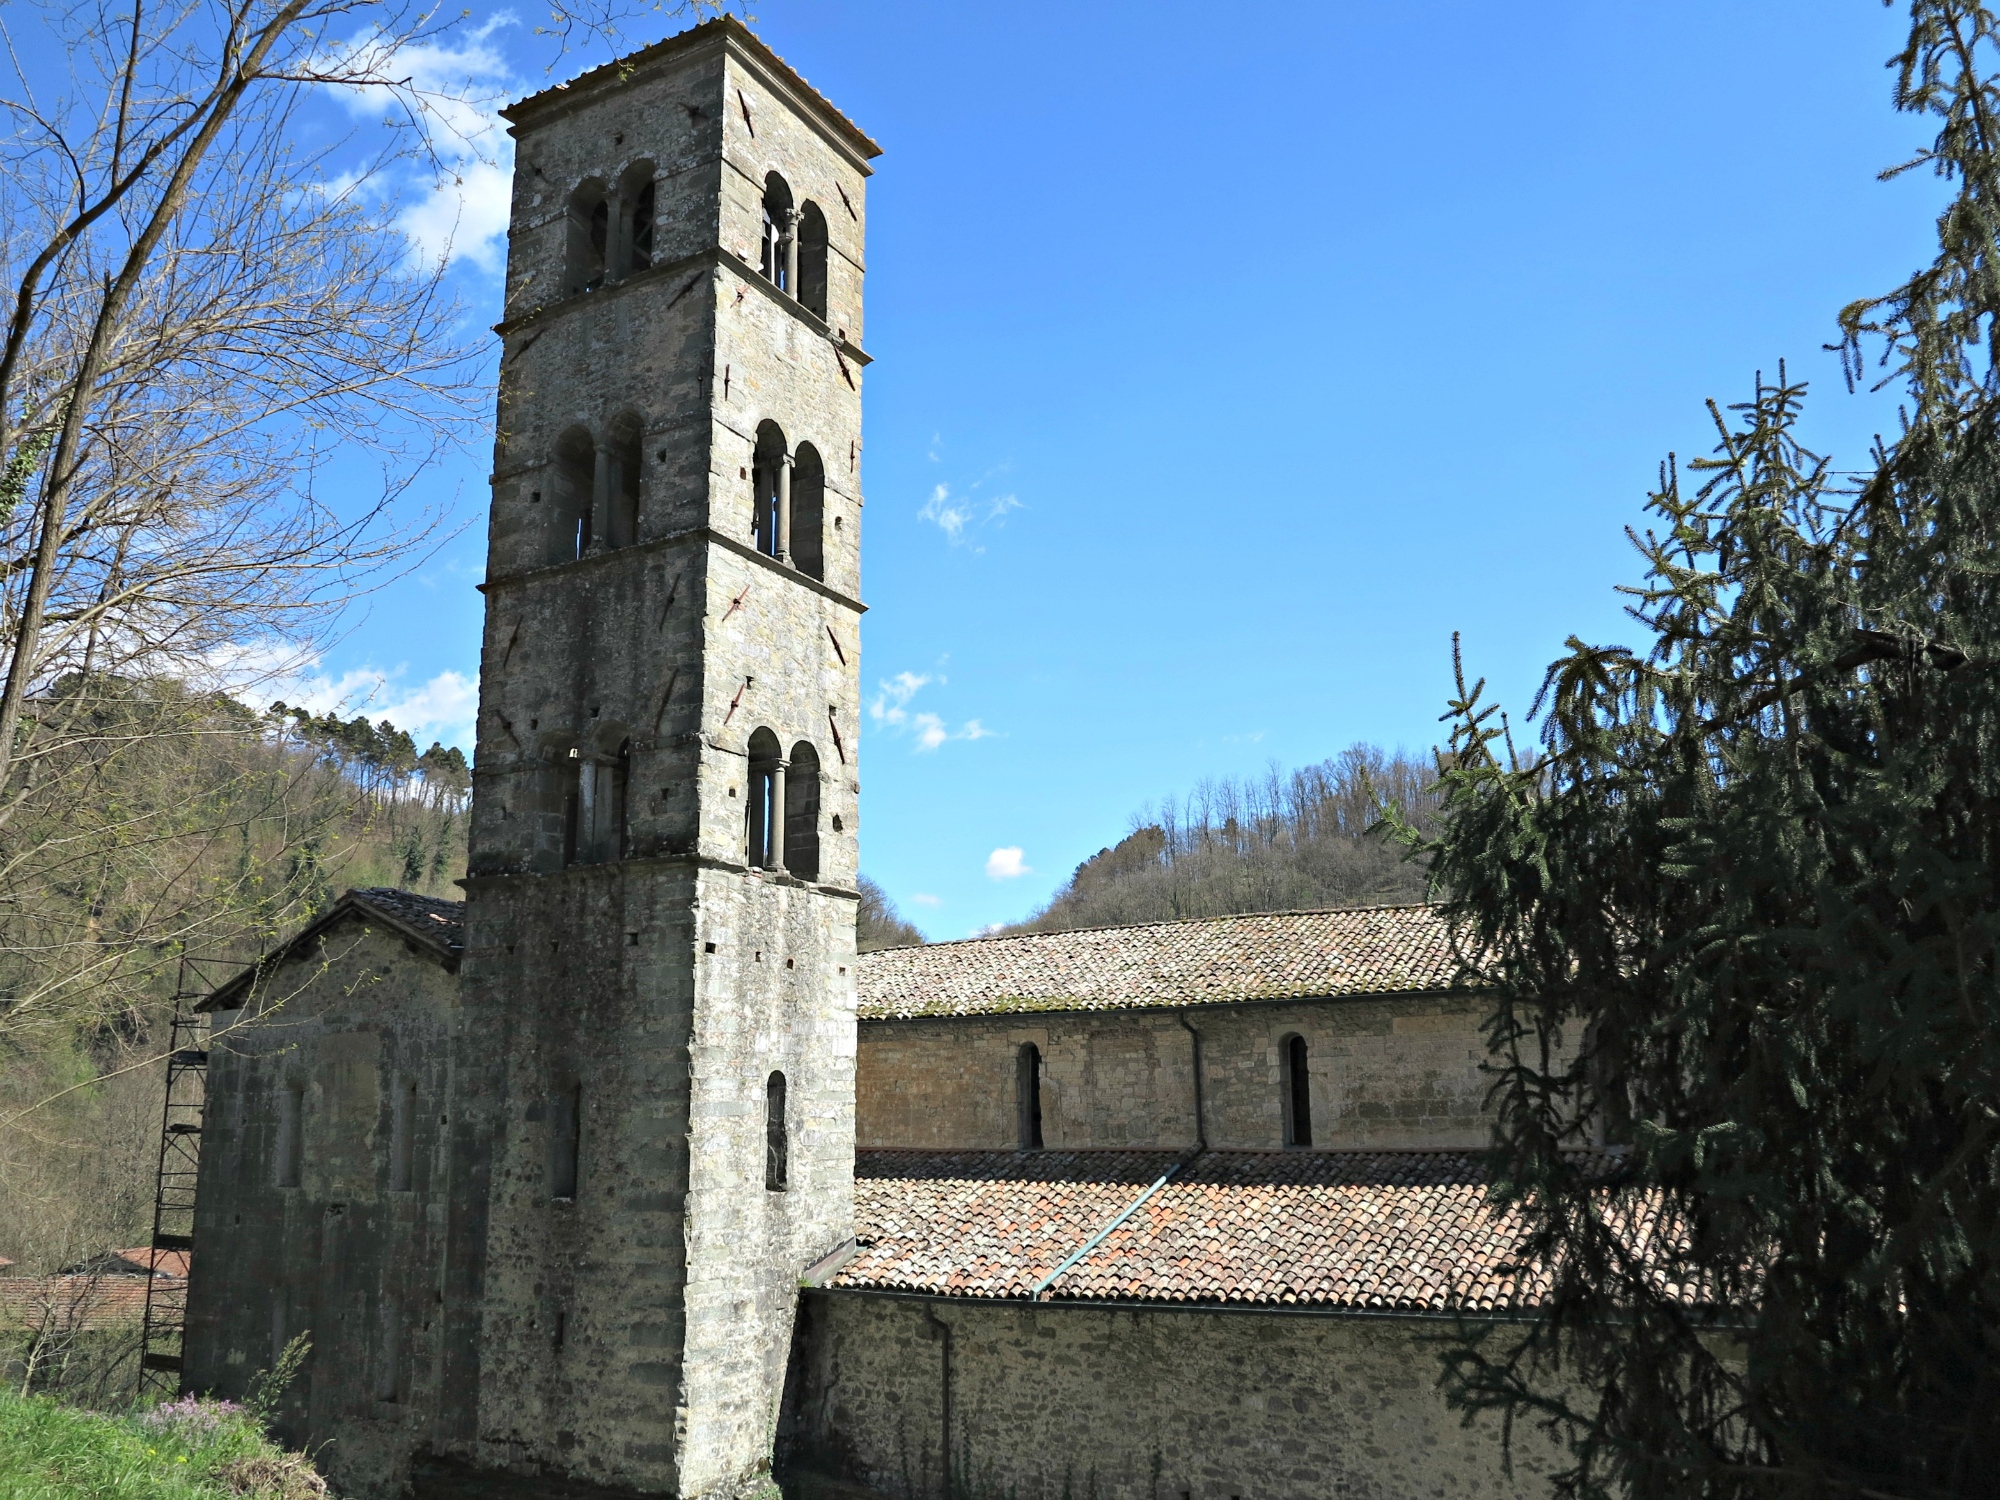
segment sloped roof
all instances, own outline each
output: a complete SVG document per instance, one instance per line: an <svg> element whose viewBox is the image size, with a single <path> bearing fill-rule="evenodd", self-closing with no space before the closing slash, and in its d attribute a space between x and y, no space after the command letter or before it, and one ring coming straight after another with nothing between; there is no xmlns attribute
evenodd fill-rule
<svg viewBox="0 0 2000 1500"><path fill-rule="evenodd" d="M1518 1217L1487 1202L1487 1176L1478 1153L1444 1151L1212 1152L1188 1164L1046 1290L1049 1299L1294 1306L1340 1311L1431 1314L1508 1312L1534 1306L1546 1285L1544 1276L1511 1268L1524 1234ZM1040 1282L1128 1208L1179 1159L1172 1153L1120 1151L1019 1153L864 1150L856 1155L856 1227L860 1250L827 1282L830 1287L1026 1300Z"/></svg>
<svg viewBox="0 0 2000 1500"><path fill-rule="evenodd" d="M109 1253L130 1265L135 1274L154 1274L172 1278L186 1278L190 1272L191 1252L184 1250L172 1250L149 1247L139 1247L117 1250Z"/></svg>
<svg viewBox="0 0 2000 1500"><path fill-rule="evenodd" d="M1252 915L1006 936L883 950L863 956L858 969L859 1015L865 1020L1043 1011L1091 1011L1439 991L1457 986L1458 966L1446 924L1431 906L1413 905Z"/></svg>
<svg viewBox="0 0 2000 1500"><path fill-rule="evenodd" d="M143 1319L151 1277L127 1275L67 1275L44 1276L11 1276L0 1279L0 1329L52 1329L75 1333L136 1324ZM181 1278L162 1277L161 1283L183 1284Z"/></svg>
<svg viewBox="0 0 2000 1500"><path fill-rule="evenodd" d="M464 903L391 888L354 888L346 892L323 914L288 941L271 951L199 1002L197 1011L226 1010L239 1003L258 976L310 948L326 933L343 921L357 919L391 930L454 971L463 946Z"/></svg>

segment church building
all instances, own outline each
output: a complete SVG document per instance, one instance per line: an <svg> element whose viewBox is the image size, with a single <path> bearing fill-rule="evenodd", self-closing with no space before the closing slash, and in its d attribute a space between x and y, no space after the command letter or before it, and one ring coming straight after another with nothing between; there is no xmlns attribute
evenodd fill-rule
<svg viewBox="0 0 2000 1500"><path fill-rule="evenodd" d="M185 1389L236 1397L302 1333L312 1349L279 1420L348 1497L974 1497L1218 1500L1541 1495L1555 1456L1539 1434L1462 1421L1437 1392L1441 1344L1463 1322L1517 1317L1539 1290L1512 1262L1520 1228L1485 1202L1481 1009L1426 907L1293 913L972 940L856 955L864 238L873 142L738 22L721 18L510 107L517 152L501 352L469 862L463 902L360 889L208 998L209 1057L182 1373Z"/></svg>

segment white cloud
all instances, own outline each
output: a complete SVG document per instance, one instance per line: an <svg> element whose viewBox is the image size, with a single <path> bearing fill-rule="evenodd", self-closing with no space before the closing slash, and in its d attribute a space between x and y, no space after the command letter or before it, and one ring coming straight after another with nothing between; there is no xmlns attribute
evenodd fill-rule
<svg viewBox="0 0 2000 1500"><path fill-rule="evenodd" d="M977 541L977 535L989 527L1003 524L1006 514L1025 507L1014 494L982 497L976 494L983 480L973 486L974 494L955 499L948 484L939 482L918 513L918 518L937 525L952 546L968 546L976 553L984 551L984 546Z"/></svg>
<svg viewBox="0 0 2000 1500"><path fill-rule="evenodd" d="M951 740L976 740L996 736L996 732L986 728L976 719L969 720L954 731L937 712L910 710L911 701L920 690L933 683L943 685L947 679L942 676L904 671L892 678L879 681L877 693L868 705L869 716L890 732L913 734L915 741L912 753L934 752Z"/></svg>
<svg viewBox="0 0 2000 1500"><path fill-rule="evenodd" d="M943 682L943 678L935 678L930 674L920 674L904 671L891 678L878 682L878 693L869 706L870 716L879 723L892 726L905 725L909 720L907 705L917 692L934 681Z"/></svg>
<svg viewBox="0 0 2000 1500"><path fill-rule="evenodd" d="M909 898L913 904L929 908L939 908L943 903L941 898L935 895L926 893L916 893Z"/></svg>
<svg viewBox="0 0 2000 1500"><path fill-rule="evenodd" d="M476 679L449 669L419 683L406 682L404 665L388 670L369 665L329 675L318 658L244 652L218 674L231 692L260 709L275 700L319 714L386 718L419 739L433 738L471 748L479 697Z"/></svg>
<svg viewBox="0 0 2000 1500"><path fill-rule="evenodd" d="M985 870L988 877L997 880L1012 879L1034 873L1032 868L1024 864L1024 852L1022 848L1009 846L994 849L986 860Z"/></svg>
<svg viewBox="0 0 2000 1500"><path fill-rule="evenodd" d="M400 99L412 106L432 157L431 177L411 176L394 184L406 200L394 220L409 242L412 260L428 268L458 256L493 274L502 270L511 202L513 143L496 111L522 84L492 39L497 31L516 22L504 12L479 26L448 32L431 42L391 49L383 32L365 31L335 49L333 61L357 76L397 80ZM343 93L348 108L358 119L380 119L384 109L386 89L357 86Z"/></svg>

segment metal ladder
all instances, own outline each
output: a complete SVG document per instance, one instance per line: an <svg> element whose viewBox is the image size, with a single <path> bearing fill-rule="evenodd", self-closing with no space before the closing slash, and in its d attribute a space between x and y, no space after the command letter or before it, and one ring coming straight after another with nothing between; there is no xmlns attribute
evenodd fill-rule
<svg viewBox="0 0 2000 1500"><path fill-rule="evenodd" d="M191 1256L207 1066L206 1017L187 1010L188 1003L206 993L206 988L189 991L190 980L201 983L200 961L183 958L175 1000L166 1073L152 1240L154 1252L182 1252ZM183 1338L186 1324L188 1278L161 1275L157 1257L147 1284L140 1369L141 1395L171 1399L181 1394Z"/></svg>

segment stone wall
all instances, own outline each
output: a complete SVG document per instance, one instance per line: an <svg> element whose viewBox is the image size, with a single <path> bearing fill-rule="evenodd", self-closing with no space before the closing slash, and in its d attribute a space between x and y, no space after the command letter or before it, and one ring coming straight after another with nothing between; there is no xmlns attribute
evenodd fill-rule
<svg viewBox="0 0 2000 1500"><path fill-rule="evenodd" d="M766 1482L799 1273L851 1236L858 659L861 232L867 160L851 134L735 21L718 21L511 109L517 152L466 919L465 1006L486 1024L466 1041L467 1076L488 1126L463 1156L467 1182L486 1174L483 1264L455 1280L457 1380L440 1447L476 1470L695 1497L737 1494ZM760 430L776 425L790 454L810 441L825 467L823 579L758 549L753 468ZM768 729L798 771L817 760L816 868L769 868L746 834L752 735ZM576 190L640 181L649 171L655 195L653 262L580 290L564 263L577 244ZM772 172L821 209L830 232L829 322L757 272L763 184ZM633 476L617 450L639 425L636 522L576 556L573 505L578 434L596 443L594 505ZM582 762L625 773L618 845L577 856ZM783 1075L789 1180L768 1187L766 1115L773 1074ZM580 1099L582 1147L574 1195L560 1193L548 1163Z"/></svg>
<svg viewBox="0 0 2000 1500"><path fill-rule="evenodd" d="M861 1147L1010 1148L1017 1146L1016 1072L1019 1047L1031 1041L1042 1053L1044 1143L1048 1148L1183 1147L1194 1143L1192 1039L1172 1011L1130 1011L863 1022L859 1044L857 1138ZM1488 1140L1478 1002L1457 995L1192 1008L1182 1013L1202 1037L1204 1108L1211 1147L1267 1149L1284 1144L1280 1048L1286 1036L1300 1035L1308 1041L1313 1145L1319 1148L1477 1148Z"/></svg>
<svg viewBox="0 0 2000 1500"><path fill-rule="evenodd" d="M951 1494L974 1500L1328 1500L1465 1500L1544 1496L1555 1450L1538 1432L1518 1432L1509 1477L1496 1423L1463 1424L1436 1389L1439 1344L1450 1324L1425 1320L1177 1310L1110 1310L1073 1304L1009 1305L818 1292L807 1295L787 1422L788 1488L810 1495L817 1475L832 1475L908 1500L944 1494L944 1324L950 1327Z"/></svg>
<svg viewBox="0 0 2000 1500"><path fill-rule="evenodd" d="M413 1449L427 1441L439 1398L438 1266L443 1262L450 1177L447 1139L457 981L444 964L357 917L332 926L319 949L273 969L250 1006L213 1015L185 1359L185 1388L239 1398L257 1372L271 1368L287 1339L307 1332L313 1348L302 1378L291 1391L279 1426L290 1442L324 1449L329 1472L343 1494L393 1493ZM297 1185L287 1185L286 1154L297 1162Z"/></svg>

